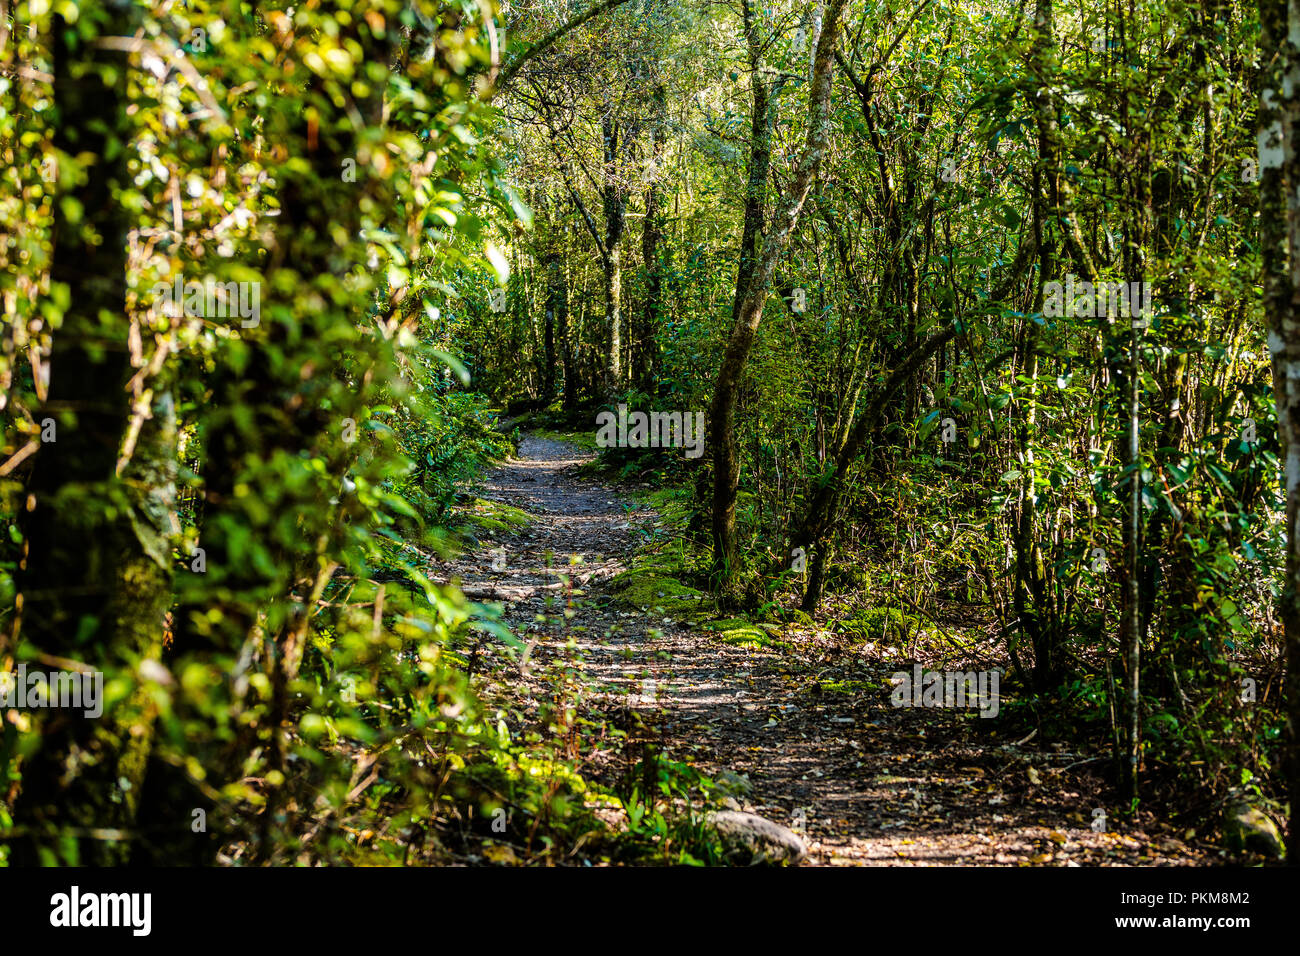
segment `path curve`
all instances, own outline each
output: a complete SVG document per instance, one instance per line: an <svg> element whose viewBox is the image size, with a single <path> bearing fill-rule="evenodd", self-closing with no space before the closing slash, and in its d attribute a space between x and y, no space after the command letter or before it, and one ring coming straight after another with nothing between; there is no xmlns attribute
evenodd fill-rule
<svg viewBox="0 0 1300 956"><path fill-rule="evenodd" d="M846 653L816 628L781 635L792 646L780 651L746 649L719 642L717 635L611 601L607 582L623 570L657 515L609 486L577 476L575 469L595 456L568 444L527 434L514 457L485 476L479 497L524 509L538 520L520 535L498 535L443 567L473 600L502 602L505 620L520 639L532 645L527 673L564 657L583 675L580 705L606 710L617 699L661 710L656 719L665 755L729 779L742 807L805 833L812 865L1205 865L1209 848L1188 846L1174 827L1148 817L1133 826L1108 815L1104 831L1092 828L1105 793L1089 757L1001 737L973 712L889 707L888 675L912 667L897 649L872 646ZM572 598L568 636L536 621L539 614L553 614ZM536 690L527 676L511 675L515 682ZM568 575L578 593L571 595L561 576Z"/></svg>

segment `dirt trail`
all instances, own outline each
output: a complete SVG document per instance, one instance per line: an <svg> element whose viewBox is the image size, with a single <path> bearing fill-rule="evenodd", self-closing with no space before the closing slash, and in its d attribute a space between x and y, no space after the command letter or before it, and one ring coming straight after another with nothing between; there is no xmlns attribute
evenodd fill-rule
<svg viewBox="0 0 1300 956"><path fill-rule="evenodd" d="M736 796L744 808L804 832L813 865L927 865L962 864L1050 865L1201 864L1215 862L1208 847L1189 846L1172 826L1148 817L1134 822L1120 819L1096 772L1096 759L998 734L998 720L946 708L893 708L888 701L889 674L912 669L906 650L869 645L845 652L824 631L792 629L781 637L791 647L777 651L747 649L721 643L717 635L610 602L606 582L624 569L639 540L637 528L651 526L657 516L613 489L578 477L572 469L593 457L568 444L527 436L517 457L486 476L480 496L522 508L538 519L521 534L501 536L443 568L475 600L503 602L506 620L522 641L537 641L529 656L538 666L567 654L565 640L536 630L548 598L565 596L559 572L570 574L580 591L570 623L588 702L601 695L636 695L644 706L663 708L656 724L664 731L664 752L678 761L690 755L704 773L748 775ZM1095 808L1107 813L1104 829L1094 830ZM976 669L975 663L953 661L952 667Z"/></svg>

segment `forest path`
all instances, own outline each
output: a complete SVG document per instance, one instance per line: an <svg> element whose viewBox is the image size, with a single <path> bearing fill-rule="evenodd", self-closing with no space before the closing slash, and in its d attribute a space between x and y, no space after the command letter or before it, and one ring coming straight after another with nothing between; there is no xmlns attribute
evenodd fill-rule
<svg viewBox="0 0 1300 956"><path fill-rule="evenodd" d="M1208 847L1189 847L1172 825L1150 818L1124 822L1109 808L1105 830L1093 831L1094 809L1111 807L1096 773L1097 759L997 736L997 720L950 708L893 708L889 702L889 675L911 670L912 660L893 647L841 650L816 631L784 634L782 650L749 649L722 643L717 634L612 602L606 583L622 570L658 516L614 489L574 474L574 468L595 457L568 444L527 435L515 457L485 476L479 496L523 509L538 519L519 534L501 534L443 567L475 601L501 601L504 619L519 638L532 646L526 671L568 667L579 675L575 696L579 716L594 720L627 702L651 712L666 756L727 777L742 808L803 832L813 865L1046 865L1205 864ZM543 683L517 672L504 675L529 695L526 709L535 714ZM573 611L566 631L557 621L565 604ZM575 592L571 595L560 574L569 575Z"/></svg>

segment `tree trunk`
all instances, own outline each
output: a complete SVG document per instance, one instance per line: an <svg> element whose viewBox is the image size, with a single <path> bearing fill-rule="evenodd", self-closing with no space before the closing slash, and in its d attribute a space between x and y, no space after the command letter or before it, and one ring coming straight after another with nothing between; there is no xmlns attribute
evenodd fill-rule
<svg viewBox="0 0 1300 956"><path fill-rule="evenodd" d="M870 403L856 422L847 440L836 456L831 468L823 474L793 538L793 545L813 552L815 569L820 555L826 550L827 533L836 513L840 491L849 469L870 435L877 429L892 398L931 355L957 334L957 326L951 326L933 334L910 353L875 392ZM815 612L821 596L822 574L811 574L801 609L810 614Z"/></svg>
<svg viewBox="0 0 1300 956"><path fill-rule="evenodd" d="M1038 533L1037 490L1033 446L1037 440L1037 365L1038 325L1028 321L1023 338L1023 374L1030 379L1028 405L1017 433L1019 463L1022 471L1014 537L1016 578L1012 600L1018 623L1034 652L1033 682L1039 693L1048 693L1059 683L1059 639L1042 614L1046 603L1044 558L1037 542ZM1034 170L1034 230L1039 259L1039 272L1033 312L1042 312L1044 284L1055 276L1054 247L1050 229L1060 218L1046 213L1060 194L1054 186L1060 175L1056 112L1051 93L1056 64L1052 0L1037 0L1034 19L1035 41L1032 54L1035 80L1031 103L1035 115L1038 137L1038 161Z"/></svg>
<svg viewBox="0 0 1300 956"><path fill-rule="evenodd" d="M1140 556L1142 529L1140 426L1141 362L1140 332L1134 327L1130 332L1130 350L1126 386L1128 434L1124 463L1132 472L1129 485L1128 515L1124 527L1124 544L1122 634L1125 663L1125 689L1128 737L1124 776L1129 799L1134 801L1138 796L1139 776L1141 712L1140 707L1141 616L1140 585Z"/></svg>
<svg viewBox="0 0 1300 956"><path fill-rule="evenodd" d="M1117 330L1113 346L1117 361L1115 382L1123 391L1127 433L1119 459L1131 472L1128 488L1128 508L1123 531L1124 559L1121 577L1122 593L1121 636L1125 667L1125 709L1127 720L1127 745L1123 770L1127 795L1132 802L1138 799L1141 756L1141 701L1140 694L1142 646L1145 636L1142 613L1142 570L1144 535L1142 496L1142 458L1140 444L1142 378L1142 325L1127 317L1116 321L1119 326L1127 325L1127 336ZM1140 126L1124 139L1133 161L1134 174L1126 178L1127 208L1132 212L1124 228L1122 262L1124 281L1142 284L1145 280L1145 251L1151 235L1152 200L1147 178L1152 165L1148 133ZM1119 368L1120 342L1128 338L1128 353L1125 368ZM1128 101L1121 103L1120 122L1129 132Z"/></svg>
<svg viewBox="0 0 1300 956"><path fill-rule="evenodd" d="M556 392L556 363L555 334L558 300L562 292L559 281L560 272L558 251L552 250L547 253L545 264L547 276L547 294L545 302L545 314L543 342L542 398L547 406L554 399Z"/></svg>
<svg viewBox="0 0 1300 956"><path fill-rule="evenodd" d="M780 253L788 244L826 147L830 126L829 111L832 82L831 68L838 31L838 21L846 0L831 0L817 48L814 75L809 98L810 123L806 142L790 189L778 207L761 255L744 295L720 366L710 413L709 436L713 449L714 483L712 522L714 553L713 575L720 586L728 587L735 577L735 509L740 469L734 430L735 403L740 380L761 319L772 276Z"/></svg>
<svg viewBox="0 0 1300 956"><path fill-rule="evenodd" d="M1264 313L1270 322L1269 339L1280 442L1285 464L1283 483L1286 493L1287 558L1281 608L1286 647L1286 746L1284 764L1290 805L1287 843L1289 864L1300 865L1300 580L1300 484L1300 215L1295 190L1300 181L1300 152L1296 140L1300 119L1300 98L1284 93L1284 81L1297 67L1287 33L1300 29L1300 9L1279 0L1262 0L1259 6L1262 31L1258 140L1260 227Z"/></svg>
<svg viewBox="0 0 1300 956"><path fill-rule="evenodd" d="M621 130L620 125L608 114L602 121L604 152L603 206L605 221L602 262L604 273L604 286L607 334L606 370L604 388L606 397L612 397L622 386L621 295L621 257L620 244L626 224L627 187L620 179L618 164Z"/></svg>
<svg viewBox="0 0 1300 956"><path fill-rule="evenodd" d="M665 144L666 89L661 84L655 87L654 98L655 120L650 129L650 181L645 193L645 213L642 235L642 255L645 272L645 299L641 326L636 343L635 377L639 389L649 392L652 387L658 363L656 336L662 310L662 267L659 245L662 235L662 201L660 187L660 170Z"/></svg>
<svg viewBox="0 0 1300 956"><path fill-rule="evenodd" d="M733 324L737 321L753 273L763 226L766 194L770 169L771 141L771 94L761 74L761 46L750 0L744 0L743 13L747 41L750 53L750 70L753 101L750 151L736 289L733 299L732 320Z"/></svg>
<svg viewBox="0 0 1300 956"><path fill-rule="evenodd" d="M620 307L621 289L621 252L615 245L603 259L603 284L607 333L604 390L606 397L612 397L619 390L621 383L621 311Z"/></svg>
<svg viewBox="0 0 1300 956"><path fill-rule="evenodd" d="M115 189L128 187L127 65L122 52L99 49L56 13L53 24L54 96L58 114L53 145L68 155L91 154L84 182L58 190L85 211L80 221L68 220L64 202L56 202L52 279L70 288L69 307L53 339L48 399L36 418L54 423L53 441L42 443L27 486L29 509L21 518L25 550L16 577L18 618L15 634L25 625L25 641L44 655L75 660L110 679L159 649L169 595L170 544L150 522L157 514L130 482L118 478L119 455L132 413L126 383L131 376L126 309L129 217L114 199ZM130 843L100 837L100 831L131 830L151 727L134 697L92 719L79 708L52 710L42 718L41 748L22 765L22 787L14 807L14 822L28 833L12 843L11 865L113 865L123 863ZM126 2L105 3L104 36L129 37L135 31L135 9ZM136 442L141 454L153 447L158 422L146 424Z"/></svg>
<svg viewBox="0 0 1300 956"><path fill-rule="evenodd" d="M557 264L556 325L564 377L562 406L565 411L571 411L577 407L579 383L577 366L574 359L573 344L569 329L569 296L568 265L567 256Z"/></svg>

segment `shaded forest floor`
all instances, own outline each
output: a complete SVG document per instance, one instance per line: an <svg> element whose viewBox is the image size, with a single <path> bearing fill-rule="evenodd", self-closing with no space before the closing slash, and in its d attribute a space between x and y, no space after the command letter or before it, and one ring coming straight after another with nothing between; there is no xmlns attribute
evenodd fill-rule
<svg viewBox="0 0 1300 956"><path fill-rule="evenodd" d="M785 626L768 647L733 643L702 625L620 600L611 582L628 564L660 516L619 490L578 475L576 470L593 457L569 444L528 435L514 458L486 476L479 499L521 508L535 519L523 530L501 529L481 537L480 546L441 567L441 578L458 582L472 600L501 603L508 626L530 647L525 664L501 651L485 650L480 672L493 693L513 695L518 709L533 716L555 690L542 674L570 673L576 717L594 729L581 756L584 773L613 774L620 758L618 741L599 730L619 707L634 706L652 728L663 757L691 765L716 780L740 807L803 833L811 863L818 865L1206 865L1225 861L1207 837L1147 813L1125 820L1103 776L1104 755L1075 753L1062 743L1043 747L1033 734L1012 734L998 718L982 719L977 710L891 707L889 675L920 664L979 670L990 662L918 660L925 651L868 644L847 647L816 627ZM1094 808L1108 808L1105 829L1093 829Z"/></svg>

